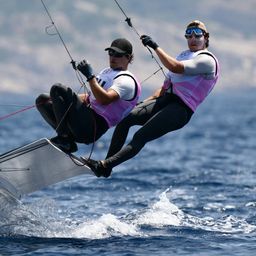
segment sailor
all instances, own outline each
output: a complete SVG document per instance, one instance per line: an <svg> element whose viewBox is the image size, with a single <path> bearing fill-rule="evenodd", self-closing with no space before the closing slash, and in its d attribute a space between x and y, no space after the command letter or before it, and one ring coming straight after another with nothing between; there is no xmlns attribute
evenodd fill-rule
<svg viewBox="0 0 256 256"><path fill-rule="evenodd" d="M219 66L217 58L207 49L209 45L209 34L204 23L195 19L187 25L185 31L185 37L187 41L188 49L182 52L175 58L165 52L150 36L144 35L141 38L143 45L153 49L162 63L169 71L163 85L150 97L135 107L132 112L117 125L114 132L109 150L105 160L97 161L90 159L84 160L95 173L98 177L102 176L107 177L111 174L112 168L137 155L147 142L154 140L168 133L184 127L190 120L197 108L211 91L218 80L219 74ZM134 135L132 139L127 145L123 147L130 127L136 125L142 126Z"/></svg>
<svg viewBox="0 0 256 256"><path fill-rule="evenodd" d="M120 122L123 118L127 116L137 103L141 92L141 88L140 84L136 78L128 69L129 64L133 61L133 48L131 43L125 38L118 38L112 42L110 46L105 49L108 53L109 57L109 67L105 68L96 76L90 64L85 59L78 64L77 69L86 77L90 87L90 93L80 94L73 93L72 89L59 83L53 85L50 90L49 94L41 94L36 100L36 105L43 118L56 130L57 136L50 140L66 153L76 152L77 148L76 142L81 143L89 144L98 140L109 128L114 126Z"/></svg>

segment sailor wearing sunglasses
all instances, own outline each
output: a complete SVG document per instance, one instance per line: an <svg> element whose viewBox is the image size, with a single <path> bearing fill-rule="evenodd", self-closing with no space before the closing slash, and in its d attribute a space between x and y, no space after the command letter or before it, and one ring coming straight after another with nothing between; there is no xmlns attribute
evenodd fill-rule
<svg viewBox="0 0 256 256"><path fill-rule="evenodd" d="M182 52L175 58L165 52L150 36L144 35L141 38L143 45L152 48L156 53L162 63L169 71L163 84L152 96L145 100L134 108L131 113L118 124L115 129L107 156L105 160L96 161L91 159L88 164L98 177L102 176L107 177L111 174L112 168L134 157L144 147L146 143L156 139L172 131L177 130L185 126L190 120L196 109L210 92L218 80L219 72L219 66L217 58L210 52L207 49L209 45L209 34L203 22L196 20L188 24L185 31L185 38L187 39L188 49ZM131 141L125 147L124 144L130 127L135 125L140 125L142 126L134 135Z"/></svg>
<svg viewBox="0 0 256 256"><path fill-rule="evenodd" d="M78 94L74 93L71 88L65 86L59 83L52 86L49 94L41 94L36 100L36 104L37 108L43 117L57 132L57 136L51 139L51 142L67 153L75 152L77 148L76 142L88 144L92 143L99 139L109 128L114 126L122 120L136 105L141 92L140 84L134 75L128 69L129 64L133 61L133 48L130 42L124 38L118 38L112 42L110 46L104 50L108 51L109 59L109 67L105 68L96 76L90 64L85 59L78 64L77 69L86 77L90 87L88 93Z"/></svg>

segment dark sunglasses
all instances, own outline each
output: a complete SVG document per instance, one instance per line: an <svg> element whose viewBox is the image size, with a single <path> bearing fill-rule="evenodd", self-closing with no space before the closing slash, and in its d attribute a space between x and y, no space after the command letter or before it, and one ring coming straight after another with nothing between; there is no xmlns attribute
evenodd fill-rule
<svg viewBox="0 0 256 256"><path fill-rule="evenodd" d="M185 32L185 36L188 40L188 38L192 38L192 37L193 32L196 38L201 38L205 33L202 29L198 28L188 28Z"/></svg>
<svg viewBox="0 0 256 256"><path fill-rule="evenodd" d="M111 49L108 51L108 55L114 57L120 58L128 54L119 53Z"/></svg>

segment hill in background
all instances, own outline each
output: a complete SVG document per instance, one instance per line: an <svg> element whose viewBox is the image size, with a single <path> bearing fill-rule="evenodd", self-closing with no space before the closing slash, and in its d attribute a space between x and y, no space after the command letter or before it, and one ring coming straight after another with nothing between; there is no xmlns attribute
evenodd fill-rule
<svg viewBox="0 0 256 256"><path fill-rule="evenodd" d="M161 47L174 56L187 47L184 37L184 28L189 21L199 19L205 22L210 33L210 50L216 54L221 64L221 78L218 84L217 89L235 87L256 86L256 69L255 48L256 36L255 32L256 22L255 14L256 0L243 1L237 0L216 0L212 1L198 0L194 1L186 0L172 1L160 0L156 1L142 0L119 0L120 4L132 22L139 34L149 34L156 40ZM69 57L57 36L50 36L45 33L45 28L51 24L40 0L14 0L8 1L0 0L1 7L0 12L0 76L1 80L0 87L1 92L12 92L31 95L44 91L48 91L50 86L56 82L61 82L75 88L79 89L79 84L69 62ZM114 1L94 0L75 0L71 1L59 0L44 0L74 60L88 59L96 72L108 65L108 59L104 50L115 37L127 37L134 45L135 60L130 69L138 76L140 80L144 80L158 69L146 48L142 46L138 36L125 22L125 17ZM160 86L164 76L159 72L142 84L146 88L152 89ZM48 32L53 33L55 29L49 28Z"/></svg>

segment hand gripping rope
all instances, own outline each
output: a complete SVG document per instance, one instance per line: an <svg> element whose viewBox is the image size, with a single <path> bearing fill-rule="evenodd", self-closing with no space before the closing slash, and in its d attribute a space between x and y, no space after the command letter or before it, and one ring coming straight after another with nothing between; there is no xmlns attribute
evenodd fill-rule
<svg viewBox="0 0 256 256"><path fill-rule="evenodd" d="M85 82L84 82L82 77L78 70L77 70L75 61L73 59L63 39L57 27L54 22L48 9L43 0L41 0L41 2L51 22L51 25L50 25L45 28L45 32L49 35L58 35L58 36L64 47L71 61L69 62L71 63L74 70L75 70L76 76L81 86L77 93L81 90L82 86L86 90L89 95L90 93L90 92L86 86ZM0 117L0 121L1 121L10 117L17 114L33 108L37 106L36 105L32 105L30 106L26 106L23 108L19 110ZM72 105L72 102L64 114L61 120L56 129L57 130L60 125L63 121L66 116ZM92 115L92 117L94 120L94 127L95 125L94 132L94 138L96 134L96 123L94 118ZM49 29L53 27L55 29L56 33L51 33L50 34ZM90 154L91 155L93 151L94 145L95 140L92 145L92 148Z"/></svg>
<svg viewBox="0 0 256 256"><path fill-rule="evenodd" d="M131 18L128 17L121 6L120 5L117 0L114 0L117 5L121 11L124 15L126 19L125 18L125 22L127 22L128 26L130 26L136 34L137 34L140 39L141 37L141 36L133 25L132 26ZM161 70L165 78L166 76L166 75L164 71L162 66L160 64L158 60L156 59L151 50L147 45L146 47L151 55L151 56L154 60L158 66L160 68L151 75L142 81L142 83L149 79L150 78L154 75L159 71Z"/></svg>
<svg viewBox="0 0 256 256"><path fill-rule="evenodd" d="M76 67L75 61L73 59L62 37L50 14L48 9L45 4L43 0L41 0L41 2L52 24L49 26L47 26L45 30L48 35L58 35L66 51L70 58L72 66L75 71L77 78L81 85L81 87L78 92L80 91L83 86L86 90L89 95L90 93L90 92L86 86L86 85L81 75L78 71ZM94 148L96 132L96 121L93 115L92 116L92 117L94 121L94 141L92 144L91 153L90 151L89 158L90 158L92 154ZM71 103L67 110L64 114L60 122L56 128L56 132L57 130L65 118L69 111L72 106L73 103ZM54 27L56 33L49 33L49 28L52 28L50 27ZM72 157L71 158L73 161ZM75 161L74 162L75 164Z"/></svg>

